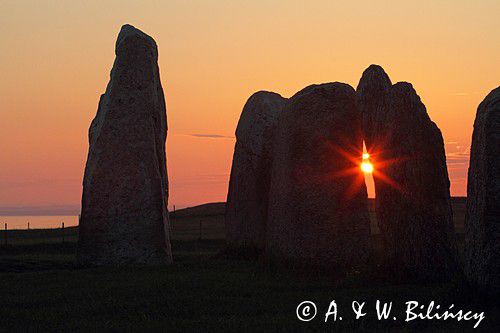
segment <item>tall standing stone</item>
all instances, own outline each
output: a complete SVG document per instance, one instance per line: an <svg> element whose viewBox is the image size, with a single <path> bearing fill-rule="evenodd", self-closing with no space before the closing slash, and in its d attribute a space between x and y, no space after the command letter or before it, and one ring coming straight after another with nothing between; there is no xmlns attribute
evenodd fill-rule
<svg viewBox="0 0 500 333"><path fill-rule="evenodd" d="M89 150L83 183L82 207L78 248L78 259L81 264L100 265L144 264L161 264L171 262L168 213L167 209L168 191L165 150L167 127L165 102L159 74L157 45L153 39L139 30L129 25L124 25L119 33L116 45L116 57L105 94L101 96L97 113L89 129Z"/></svg>
<svg viewBox="0 0 500 333"><path fill-rule="evenodd" d="M227 199L225 222L226 232L226 240L229 247L250 249L259 251L264 248L268 203L268 196L270 181L273 135L280 115L286 100L278 94L270 92L261 91L252 95L245 104L236 131L236 140Z"/></svg>
<svg viewBox="0 0 500 333"><path fill-rule="evenodd" d="M365 262L369 254L370 244L369 217L367 207L367 194L364 178L359 168L362 152L361 116L358 109L356 94L353 88L343 83L329 83L310 86L295 94L287 103L277 128L274 146L268 224L266 239L266 255L275 259L332 268L347 267Z"/></svg>
<svg viewBox="0 0 500 333"><path fill-rule="evenodd" d="M491 91L478 108L474 125L468 175L467 202L467 210L465 226L465 269L466 275L471 282L490 295L500 296L500 87Z"/></svg>
<svg viewBox="0 0 500 333"><path fill-rule="evenodd" d="M392 86L391 80L385 72L382 67L376 65L372 65L365 70L357 88L363 120L363 136L367 151L374 152L383 150L383 147L378 148L377 145L382 145L385 140L384 137L388 131L389 124L392 120L388 118L390 115L387 111L386 105L388 102L388 96Z"/></svg>
<svg viewBox="0 0 500 333"><path fill-rule="evenodd" d="M392 85L390 79L381 67L372 65L364 72L357 89L363 114L365 143L375 169L373 174L376 192L376 209L377 219L382 235L389 264L397 272L427 279L442 279L456 273L457 267L448 177L443 139L440 130L430 119L423 104L410 83L402 82Z"/></svg>

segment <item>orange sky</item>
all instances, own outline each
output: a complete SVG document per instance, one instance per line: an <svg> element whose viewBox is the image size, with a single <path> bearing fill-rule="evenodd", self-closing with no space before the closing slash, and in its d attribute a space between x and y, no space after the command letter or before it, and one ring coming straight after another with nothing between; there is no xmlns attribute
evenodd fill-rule
<svg viewBox="0 0 500 333"><path fill-rule="evenodd" d="M500 2L496 0L470 1L300 1L43 1L0 1L0 74L0 212L3 207L66 205L79 207L81 183L87 151L87 129L96 112L99 95L104 92L114 58L114 43L121 24L130 23L150 34L159 44L161 78L166 95L169 126L167 154L171 193L170 203L178 207L225 199L234 142L234 130L244 102L254 92L261 89L274 91L288 97L308 84L342 80L356 87L363 70L371 63L382 64L394 82L403 80L412 82L426 106L431 117L442 130L446 144L453 195L465 195L467 159L476 107L487 93L499 85L500 23ZM215 138L197 137L192 134L224 136Z"/></svg>

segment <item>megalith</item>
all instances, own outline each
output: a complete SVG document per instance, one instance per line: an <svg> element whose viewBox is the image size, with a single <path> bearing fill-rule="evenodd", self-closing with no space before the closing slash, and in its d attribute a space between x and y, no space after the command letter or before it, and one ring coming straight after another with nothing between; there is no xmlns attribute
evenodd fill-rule
<svg viewBox="0 0 500 333"><path fill-rule="evenodd" d="M489 93L478 108L474 125L468 175L467 198L467 210L465 224L465 271L467 278L483 292L496 296L500 295L500 86Z"/></svg>
<svg viewBox="0 0 500 333"><path fill-rule="evenodd" d="M286 99L275 93L263 91L259 91L251 96L246 103L241 114L236 131L236 140L231 171L227 201L225 221L227 247L235 249L244 249L259 252L264 248L271 166L273 135L280 115L283 109Z"/></svg>
<svg viewBox="0 0 500 333"><path fill-rule="evenodd" d="M117 39L115 51L116 57L105 93L101 96L97 113L89 128L89 149L83 182L83 192L77 257L81 265L163 264L172 262L169 234L169 224L167 207L168 193L168 183L166 167L165 144L167 132L166 107L159 74L157 45L151 37L130 25L123 25Z"/></svg>
<svg viewBox="0 0 500 333"><path fill-rule="evenodd" d="M367 194L364 178L359 168L362 154L362 144L361 115L358 108L356 94L353 88L344 83L328 83L306 87L288 100L276 129L274 144L267 231L266 236L266 257L276 260L317 266L331 269L348 268L366 262L370 251L370 239L369 218L367 206Z"/></svg>
<svg viewBox="0 0 500 333"><path fill-rule="evenodd" d="M446 279L457 272L457 266L448 176L443 138L439 129L428 115L425 107L411 84L402 81L393 85L381 66L372 65L364 72L357 88L363 118L364 140L374 168L373 174L376 193L376 211L377 221L382 235L388 266L396 272L420 278L435 280Z"/></svg>

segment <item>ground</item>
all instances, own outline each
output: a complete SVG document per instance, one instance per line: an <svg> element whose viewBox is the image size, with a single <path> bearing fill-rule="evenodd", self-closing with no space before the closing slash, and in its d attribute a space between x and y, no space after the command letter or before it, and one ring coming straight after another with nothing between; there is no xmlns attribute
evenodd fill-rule
<svg viewBox="0 0 500 333"><path fill-rule="evenodd" d="M479 326L479 331L499 331L500 309L496 303L472 292L459 279L440 284L404 283L380 276L373 270L362 272L352 272L346 276L336 276L309 271L270 267L263 262L231 259L220 253L224 246L223 231L223 204L213 204L175 212L172 217L172 245L175 263L169 267L79 268L74 264L77 233L76 228L66 228L63 244L61 230L8 231L8 245L0 248L0 331L102 331L143 331L147 330L178 331L311 331L322 330L348 331L443 331L472 330L474 321L417 320L405 322L405 301L415 300L425 304L434 301L444 307L454 303L456 309L485 311L486 318ZM304 300L314 301L318 307L318 316L310 322L300 322L296 316L296 306ZM378 321L374 310L376 299L394 303L393 313L399 318ZM464 200L454 199L455 222L458 239L463 244L463 220ZM331 300L336 300L342 320L324 322L324 315ZM353 300L366 302L367 316L356 321L350 307Z"/></svg>

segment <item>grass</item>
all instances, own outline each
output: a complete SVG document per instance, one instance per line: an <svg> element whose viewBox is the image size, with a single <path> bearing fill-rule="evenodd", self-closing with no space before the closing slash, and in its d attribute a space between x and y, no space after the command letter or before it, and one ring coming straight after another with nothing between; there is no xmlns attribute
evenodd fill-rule
<svg viewBox="0 0 500 333"><path fill-rule="evenodd" d="M370 271L353 273L346 276L323 275L313 271L293 271L289 269L270 267L261 262L227 259L219 253L224 246L223 231L223 205L176 212L173 216L172 245L175 263L167 267L81 268L74 264L77 229L66 228L65 243L61 243L60 230L41 230L8 234L12 245L0 249L0 329L4 331L169 331L321 331L326 330L347 331L469 331L475 323L466 322L427 320L404 322L404 301L417 300L426 304L433 300L444 306L454 303L456 308L485 311L487 316L478 329L485 331L498 331L500 312L497 304L472 293L459 280L438 284L422 284L415 282L396 282ZM305 300L314 301L318 307L318 316L309 323L300 322L295 315L296 305ZM399 320L377 321L374 308L377 299L394 303L393 312ZM333 298L337 303L342 321L324 323L324 314ZM357 321L351 310L352 300L366 301L367 316ZM453 208L457 211L462 207L455 203ZM202 227L202 236L199 240L200 220Z"/></svg>

